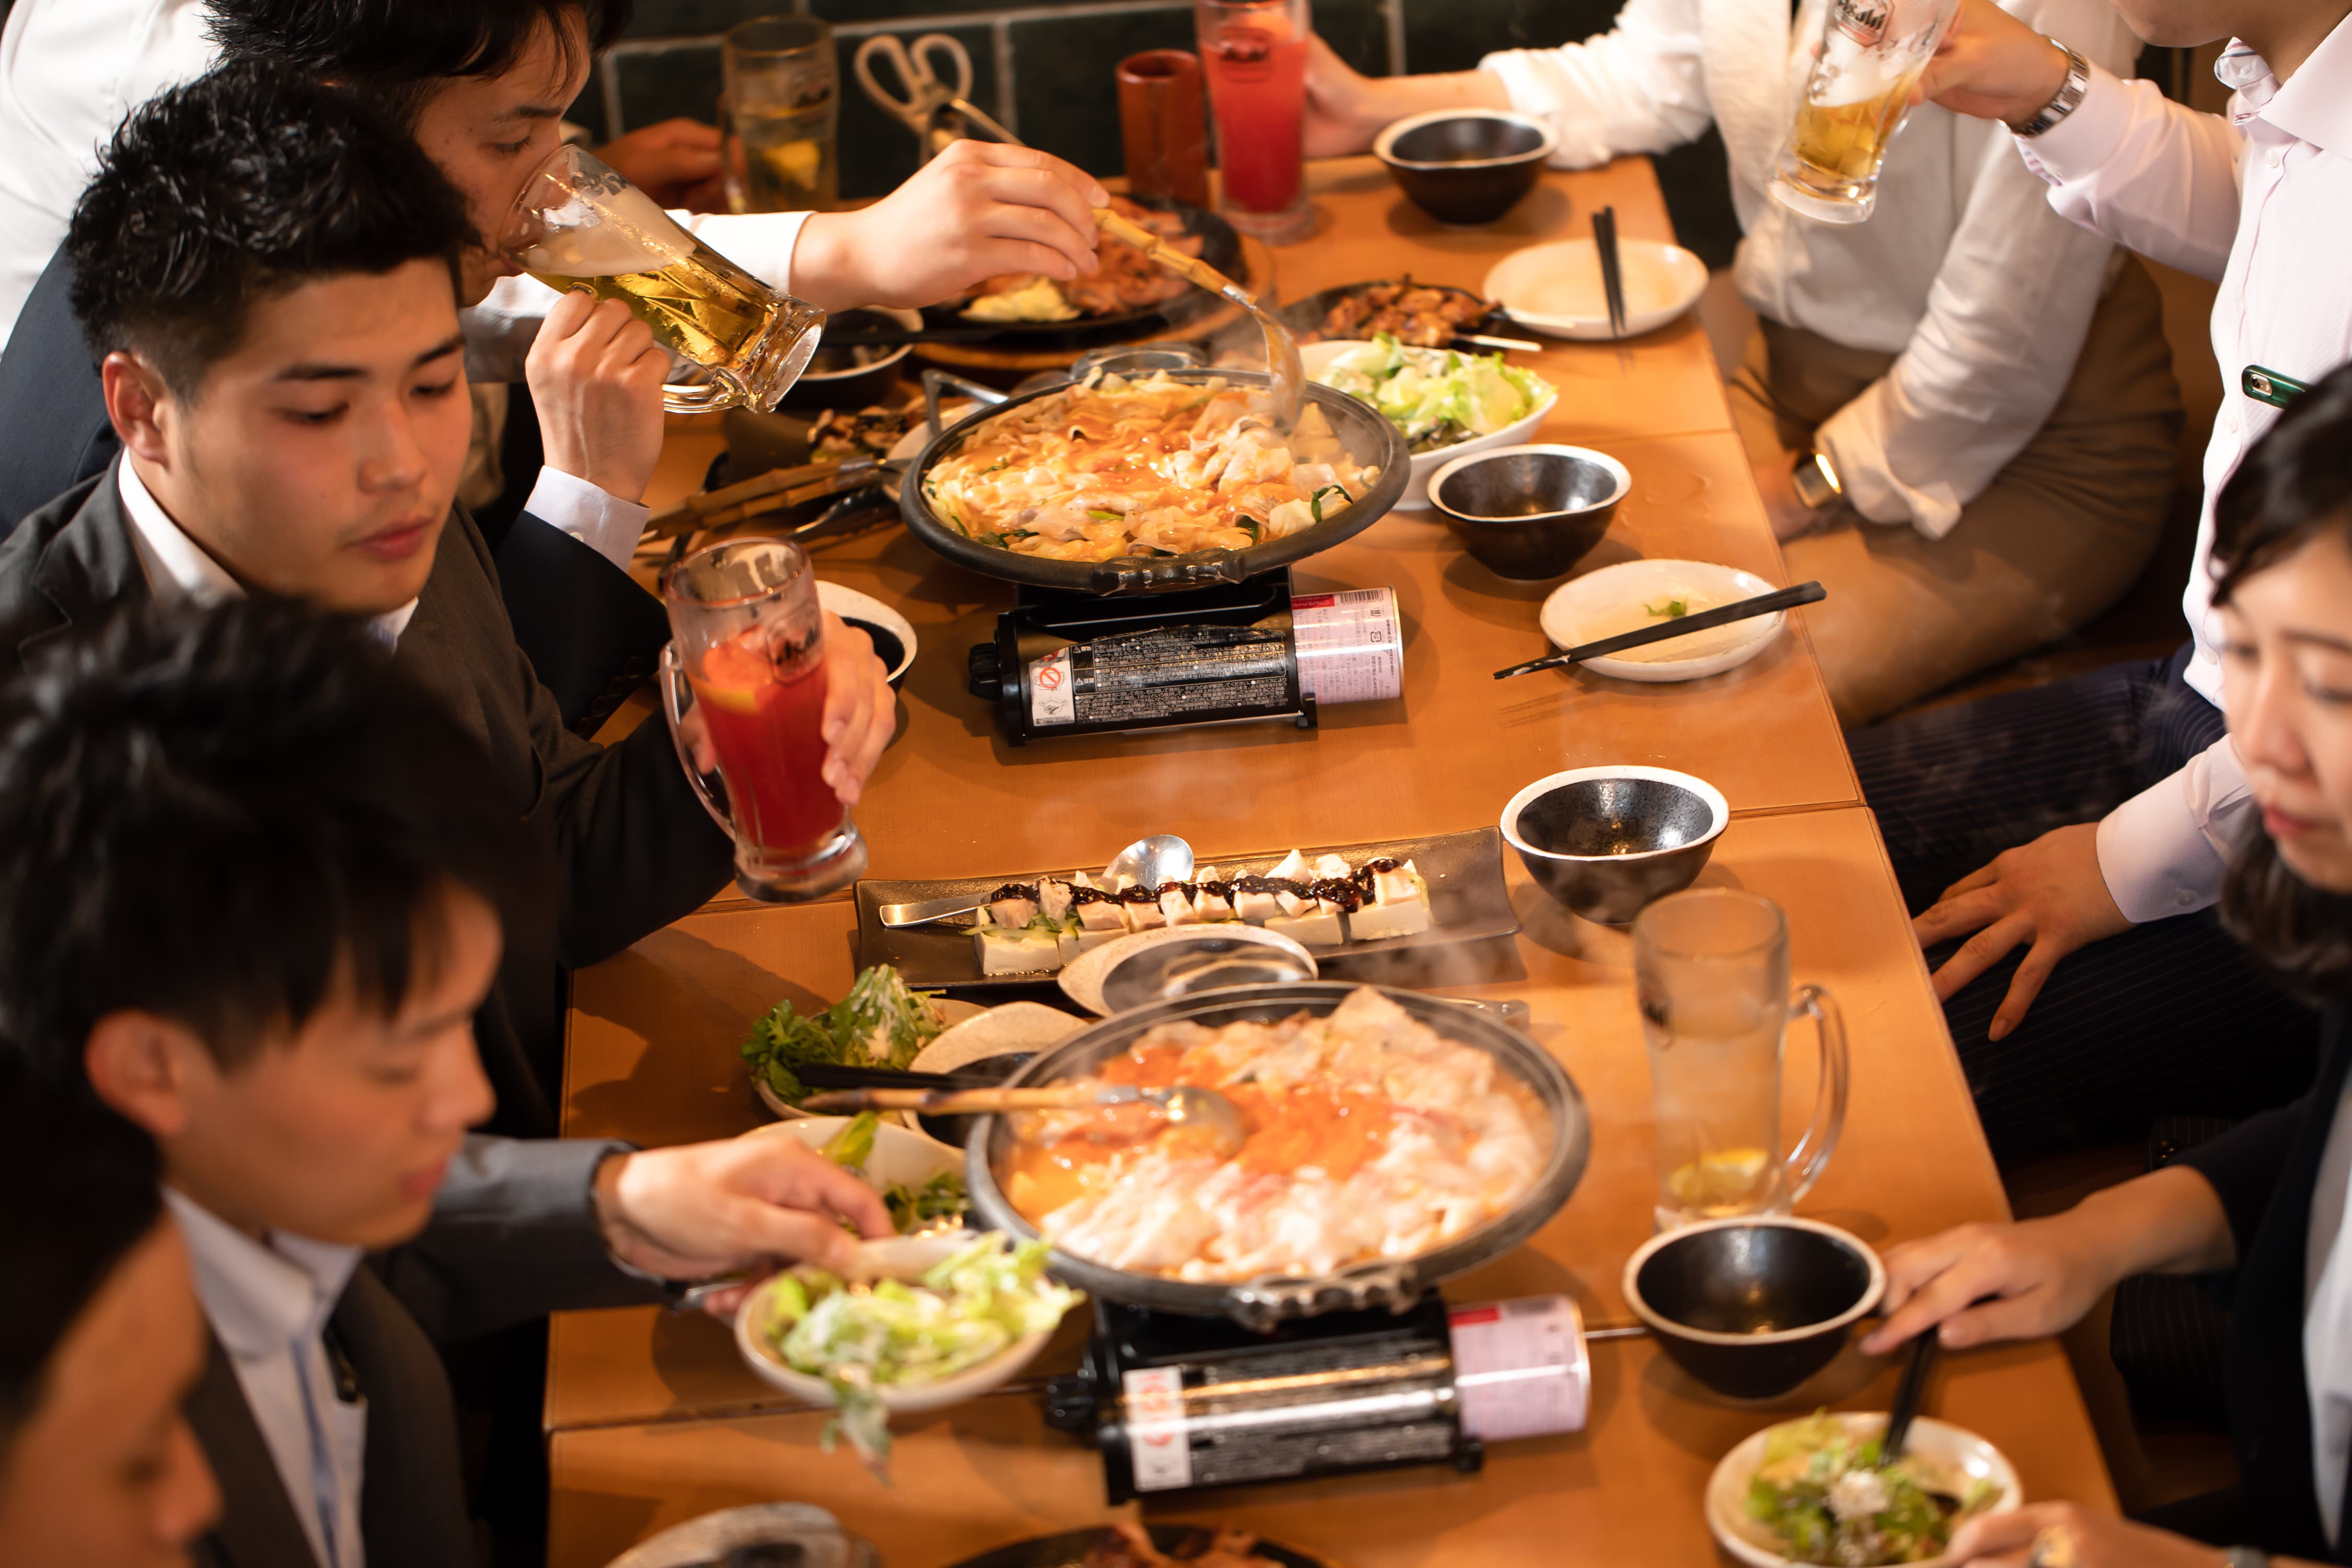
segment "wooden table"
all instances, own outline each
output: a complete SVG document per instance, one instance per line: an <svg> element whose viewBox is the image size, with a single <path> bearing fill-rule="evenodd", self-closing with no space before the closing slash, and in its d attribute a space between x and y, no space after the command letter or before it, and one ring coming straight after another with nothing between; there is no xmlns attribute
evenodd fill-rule
<svg viewBox="0 0 2352 1568"><path fill-rule="evenodd" d="M1307 586L1396 585L1409 622L1404 700L1328 710L1319 733L1267 728L1006 747L961 686L962 653L1008 599L1001 585L945 566L896 531L824 550L819 571L902 605L923 638L897 740L859 812L877 875L1004 873L1097 860L1147 827L1183 832L1204 854L1488 825L1517 786L1551 769L1598 762L1657 763L1709 777L1736 813L1702 881L1762 891L1789 910L1797 976L1838 994L1852 1035L1854 1084L1844 1144L1804 1208L1880 1246L2007 1210L1916 948L1801 629L1740 671L1690 686L1639 688L1577 675L1493 682L1486 672L1538 649L1538 590L1506 584L1465 560L1432 523L1400 515L1301 566ZM648 1531L729 1503L788 1498L821 1503L904 1568L943 1563L1002 1541L1108 1518L1092 1451L1043 1426L1034 1394L1020 1387L903 1427L896 1490L814 1442L823 1421L750 1377L718 1323L637 1309L557 1319L547 1409L554 1472L552 1563L598 1565ZM1441 1563L1716 1563L1697 1503L1715 1459L1756 1426L1816 1404L1883 1408L1895 1374L1852 1352L1790 1398L1757 1407L1713 1397L1638 1341L1596 1344L1593 1419L1583 1434L1494 1447L1481 1475L1416 1469L1151 1505L1153 1519L1233 1520L1357 1568ZM763 1120L735 1053L752 1018L781 998L823 1004L853 976L853 911L839 899L784 910L716 904L575 979L565 1099L566 1131L665 1143L737 1133ZM1649 1089L1623 933L1567 917L1510 866L1522 935L1446 984L1530 1003L1534 1035L1574 1076L1594 1113L1594 1157L1573 1199L1529 1246L1445 1289L1463 1301L1566 1289L1594 1323L1625 1321L1619 1274L1648 1229L1654 1178ZM1564 391L1545 437L1603 446L1633 469L1636 487L1593 562L1686 553L1785 581L1697 326L1689 320L1626 347L1555 346L1536 362ZM1277 253L1286 294L1399 272L1475 288L1494 258L1606 201L1630 235L1668 236L1647 163L1551 176L1500 231L1442 231L1403 203L1369 159L1316 166L1319 237ZM2113 1503L2094 1437L2062 1353L2046 1342L1956 1358L1937 1378L1935 1408L1995 1440L2018 1462L2030 1495ZM1810 1108L1814 1047L1791 1041L1789 1117ZM1068 1324L1032 1375L1071 1364L1081 1334ZM709 457L677 442L680 474Z"/></svg>

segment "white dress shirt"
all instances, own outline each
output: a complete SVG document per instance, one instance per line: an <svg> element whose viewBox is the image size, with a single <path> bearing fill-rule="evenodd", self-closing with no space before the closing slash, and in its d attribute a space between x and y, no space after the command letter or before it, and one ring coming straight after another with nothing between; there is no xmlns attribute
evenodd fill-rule
<svg viewBox="0 0 2352 1568"><path fill-rule="evenodd" d="M2348 1458L2352 1460L2352 1245L2347 1245L2346 1226L2352 1210L2352 1088L2337 1107L2316 1178L2307 1234L2304 1342L2306 1382L2311 1408L2315 1489L2327 1541L2338 1543L2342 1529L2341 1507Z"/></svg>
<svg viewBox="0 0 2352 1568"><path fill-rule="evenodd" d="M17 0L0 36L0 343L5 343L33 287L63 241L74 205L97 169L100 151L131 110L159 91L204 74L215 58L204 0ZM527 352L557 293L531 279L502 279L479 306L459 312L467 337L467 374L477 381L521 382ZM626 569L651 510L554 468L542 468L525 510ZM792 259L806 214L717 215L672 214L707 243L771 285L789 291Z"/></svg>
<svg viewBox="0 0 2352 1568"><path fill-rule="evenodd" d="M322 1568L365 1568L360 1512L365 1452L366 1403L341 1398L322 1333L362 1256L360 1249L281 1234L260 1240L233 1226L168 1185L164 1192L188 1245L196 1290L210 1327L227 1354L298 1518Z"/></svg>
<svg viewBox="0 0 2352 1568"><path fill-rule="evenodd" d="M2344 21L2283 86L2260 57L2234 40L2215 66L2218 78L2235 91L2223 116L2199 113L2163 99L2150 82L2121 80L2095 68L2080 108L2042 137L2019 143L2028 163L2051 183L2050 204L2058 213L2168 265L2220 281L2210 333L2224 393L2203 462L2204 504L2184 608L2196 649L2186 680L2217 706L2223 697L2209 575L2216 497L2248 449L2275 421L2279 410L2243 395L2241 374L2253 364L2311 383L2352 356L2352 21ZM2179 772L2124 804L2099 825L2098 855L2104 878L2126 917L2138 922L2204 908L2219 899L2227 855L2255 811L2233 743L2225 738Z"/></svg>
<svg viewBox="0 0 2352 1568"><path fill-rule="evenodd" d="M173 522L142 480L128 458L117 463L119 493L131 523L131 541L152 593L163 603L185 599L205 606L247 596L244 588L222 565ZM417 609L417 600L373 618L371 624L387 648L393 647Z"/></svg>
<svg viewBox="0 0 2352 1568"><path fill-rule="evenodd" d="M2000 127L1929 106L1916 108L1887 155L1874 216L1860 226L1832 226L1797 216L1768 195L1776 156L1795 118L1822 23L1822 0L1803 0L1792 25L1787 0L1628 0L1611 32L1559 48L1490 54L1481 67L1502 80L1516 108L1549 117L1561 138L1554 162L1574 168L1690 141L1715 121L1727 147L1734 199L1744 232L1734 273L1741 296L1762 315L1848 346L1896 354L1894 367L1822 426L1815 440L1837 466L1848 500L1864 517L1938 538L2042 426L2065 387L2111 269L2107 241L2056 219ZM2104 0L2005 0L2007 9L2096 59L2126 67L2139 46Z"/></svg>

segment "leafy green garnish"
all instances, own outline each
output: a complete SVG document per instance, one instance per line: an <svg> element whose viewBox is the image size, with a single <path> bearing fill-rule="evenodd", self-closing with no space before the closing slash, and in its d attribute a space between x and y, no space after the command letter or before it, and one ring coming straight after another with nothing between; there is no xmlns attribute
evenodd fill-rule
<svg viewBox="0 0 2352 1568"><path fill-rule="evenodd" d="M1681 598L1670 598L1662 605L1653 605L1645 603L1643 608L1649 616L1668 618L1678 618L1689 614L1687 600Z"/></svg>
<svg viewBox="0 0 2352 1568"><path fill-rule="evenodd" d="M1751 1479L1744 1502L1745 1512L1777 1535L1785 1555L1798 1563L1870 1565L1920 1563L1941 1555L1958 1524L1991 1500L1991 1492L1974 1486L1949 1515L1926 1484L1914 1458L1882 1467L1878 1436L1858 1438L1837 1418L1819 1414L1773 1429L1766 1437L1762 1464Z"/></svg>
<svg viewBox="0 0 2352 1568"><path fill-rule="evenodd" d="M908 989L895 969L878 964L861 973L845 997L821 1013L800 1014L787 998L757 1022L740 1050L751 1071L787 1103L797 1103L807 1092L793 1069L810 1062L904 1068L944 1026L929 1001Z"/></svg>
<svg viewBox="0 0 2352 1568"><path fill-rule="evenodd" d="M897 1183L884 1190L884 1200L896 1228L901 1235L922 1229L935 1222L957 1219L969 1210L969 1199L961 1173L951 1170L939 1172L919 1189Z"/></svg>
<svg viewBox="0 0 2352 1568"><path fill-rule="evenodd" d="M879 1112L867 1110L849 1119L823 1147L821 1152L828 1161L850 1170L861 1172L872 1153L879 1123Z"/></svg>
<svg viewBox="0 0 2352 1568"><path fill-rule="evenodd" d="M1124 521L1124 514L1114 510L1090 508L1087 514L1097 521Z"/></svg>
<svg viewBox="0 0 2352 1568"><path fill-rule="evenodd" d="M1246 533L1253 543L1260 542L1262 535L1262 525L1257 519L1245 516L1238 521L1238 527Z"/></svg>
<svg viewBox="0 0 2352 1568"><path fill-rule="evenodd" d="M1326 495L1336 493L1345 500L1350 499L1342 486L1334 484L1318 488L1308 498L1310 514L1314 522L1318 524L1323 522L1322 503Z"/></svg>

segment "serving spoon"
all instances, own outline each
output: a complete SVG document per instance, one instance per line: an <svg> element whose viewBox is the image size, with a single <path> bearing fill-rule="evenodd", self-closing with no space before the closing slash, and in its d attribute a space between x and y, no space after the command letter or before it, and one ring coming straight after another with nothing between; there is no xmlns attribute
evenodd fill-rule
<svg viewBox="0 0 2352 1568"><path fill-rule="evenodd" d="M1105 879L1115 884L1122 875L1132 879L1135 884L1156 889L1167 881L1188 881L1195 867L1194 852L1187 841L1172 834L1154 834L1137 840L1115 856L1106 868ZM991 900L987 894L960 894L934 900L883 905L877 911L883 927L894 929L932 922L978 910Z"/></svg>

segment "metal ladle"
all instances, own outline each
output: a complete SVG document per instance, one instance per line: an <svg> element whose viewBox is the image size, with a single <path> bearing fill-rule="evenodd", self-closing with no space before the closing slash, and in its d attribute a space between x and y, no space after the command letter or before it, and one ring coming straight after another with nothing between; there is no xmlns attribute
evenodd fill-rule
<svg viewBox="0 0 2352 1568"><path fill-rule="evenodd" d="M982 1114L1028 1110L1080 1109L1144 1103L1160 1109L1160 1127L1199 1131L1222 1156L1229 1156L1241 1148L1246 1133L1239 1111L1227 1098L1213 1090L1186 1086L1151 1087L1073 1084L1055 1087L950 1089L856 1089L817 1094L803 1100L802 1109L816 1114L851 1114L866 1110L909 1110L927 1115Z"/></svg>

